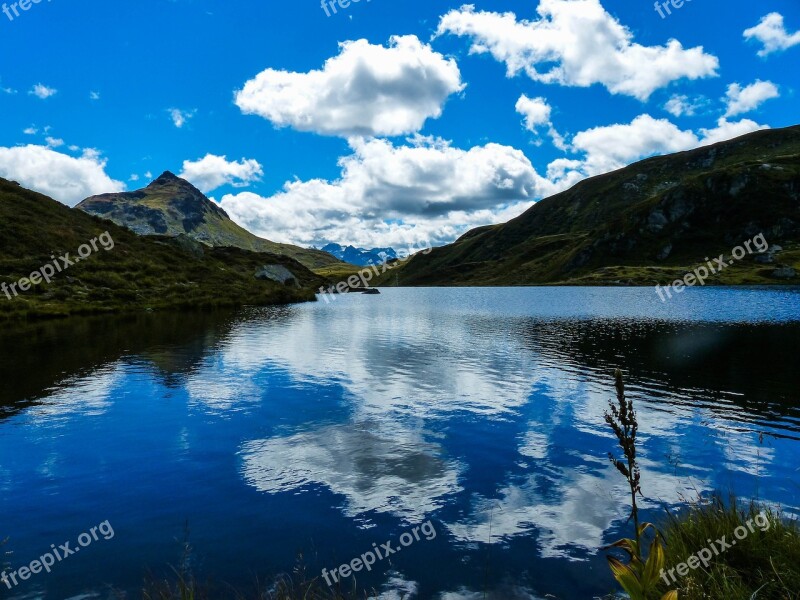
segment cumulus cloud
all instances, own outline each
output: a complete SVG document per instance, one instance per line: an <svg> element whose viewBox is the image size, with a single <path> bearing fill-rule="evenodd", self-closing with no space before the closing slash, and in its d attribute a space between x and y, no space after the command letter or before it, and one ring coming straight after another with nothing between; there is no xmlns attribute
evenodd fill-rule
<svg viewBox="0 0 800 600"><path fill-rule="evenodd" d="M744 87L737 83L733 83L728 86L726 97L727 105L726 117L734 116L752 111L768 100L780 97L780 93L778 88L773 82L757 80L756 82L748 86Z"/></svg>
<svg viewBox="0 0 800 600"><path fill-rule="evenodd" d="M104 193L124 191L125 187L123 183L112 179L105 172L106 160L101 158L96 150L86 149L81 157L73 157L44 146L34 145L12 147L0 147L0 176L20 182L25 187L47 195L69 206L73 206L88 196Z"/></svg>
<svg viewBox="0 0 800 600"><path fill-rule="evenodd" d="M688 116L695 116L697 112L708 104L707 98L703 97L690 98L686 95L674 94L668 101L663 108L675 117Z"/></svg>
<svg viewBox="0 0 800 600"><path fill-rule="evenodd" d="M534 81L567 86L586 87L600 83L613 94L629 95L644 101L655 91L679 79L694 79L715 76L719 65L718 59L700 47L685 49L679 41L672 39L663 46L644 46L634 42L633 33L605 10L599 0L541 0L538 7L539 19L534 21L518 20L514 13L477 12L471 4L443 15L436 35L451 34L468 37L472 40L471 53L488 53L506 65L509 77L523 72Z"/></svg>
<svg viewBox="0 0 800 600"><path fill-rule="evenodd" d="M182 128L190 119L194 117L196 113L196 109L188 110L184 110L176 108L169 108L168 112L176 128Z"/></svg>
<svg viewBox="0 0 800 600"><path fill-rule="evenodd" d="M784 23L784 17L780 13L774 12L762 18L758 25L744 31L743 36L748 40L755 40L761 43L763 47L758 53L759 56L764 57L776 52L781 52L800 44L800 30L790 34L787 30Z"/></svg>
<svg viewBox="0 0 800 600"><path fill-rule="evenodd" d="M546 127L551 138L555 146L561 150L565 150L566 146L563 138L554 127L551 120L552 108L544 98L540 97L532 99L523 94L518 100L515 106L516 112L524 116L523 123L526 129L533 133L538 133L540 128ZM536 139L537 145L541 143L541 140Z"/></svg>
<svg viewBox="0 0 800 600"><path fill-rule="evenodd" d="M761 125L749 119L745 119L735 122L729 121L723 117L718 120L716 128L704 128L700 130L700 138L698 146L702 146L709 145L728 140L759 130L768 129L769 127L765 125Z"/></svg>
<svg viewBox="0 0 800 600"><path fill-rule="evenodd" d="M56 94L57 90L49 87L40 83L34 86L28 93L37 97L41 99L46 99Z"/></svg>
<svg viewBox="0 0 800 600"><path fill-rule="evenodd" d="M523 94L518 100L515 107L516 111L525 117L524 122L525 126L529 131L534 132L542 125L549 124L552 110L546 100L542 97L531 99Z"/></svg>
<svg viewBox="0 0 800 600"><path fill-rule="evenodd" d="M438 118L448 97L464 89L456 62L441 55L412 35L392 37L388 47L374 45L363 39L340 44L340 54L326 61L322 69L301 73L266 68L235 94L235 102L243 113L261 116L279 127L286 127L333 136L391 136L409 134L420 130L428 118Z"/></svg>
<svg viewBox="0 0 800 600"><path fill-rule="evenodd" d="M677 126L665 119L656 119L646 114L635 118L631 123L597 127L578 133L572 140L572 150L586 154L581 169L588 176L609 172L627 165L641 158L652 155L672 153L689 149L698 145L698 140L693 132L680 130Z"/></svg>
<svg viewBox="0 0 800 600"><path fill-rule="evenodd" d="M228 161L226 156L217 156L209 153L204 157L196 161L184 160L182 173L178 176L189 181L203 192L207 193L227 184L237 187L244 187L255 181L259 180L263 173L262 165L254 159L242 159L238 161Z"/></svg>
<svg viewBox="0 0 800 600"><path fill-rule="evenodd" d="M508 219L520 213L536 199L552 191L550 184L537 173L524 153L514 148L497 144L488 144L465 150L453 147L448 141L417 136L404 145L396 145L386 140L351 139L352 154L340 159L341 175L335 182L319 179L287 182L282 191L267 199L248 192L222 197L221 204L233 219L258 235L278 241L320 246L330 241L341 241L368 247L389 245L403 247L420 242L442 243L450 241L471 227Z"/></svg>
<svg viewBox="0 0 800 600"><path fill-rule="evenodd" d="M555 160L548 172L550 178L568 179L572 181L613 171L648 157L684 151L738 137L766 127L748 119L732 123L722 117L714 128L700 129L699 135L690 130L682 130L667 119L657 119L647 114L642 114L629 123L597 127L578 133L572 140L571 148L573 152L584 154L582 159L573 161Z"/></svg>

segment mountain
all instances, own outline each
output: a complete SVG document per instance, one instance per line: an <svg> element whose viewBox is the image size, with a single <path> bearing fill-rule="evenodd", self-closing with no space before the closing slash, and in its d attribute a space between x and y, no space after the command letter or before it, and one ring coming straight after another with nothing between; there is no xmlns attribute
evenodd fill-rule
<svg viewBox="0 0 800 600"><path fill-rule="evenodd" d="M75 207L85 212L111 221L140 235L187 236L205 245L215 247L235 247L247 250L285 255L297 260L309 268L315 268L339 264L336 258L325 252L272 242L255 236L232 221L223 209L188 182L167 171L143 189L131 192L102 194L85 199Z"/></svg>
<svg viewBox="0 0 800 600"><path fill-rule="evenodd" d="M416 256L383 279L385 284L416 285L524 285L562 283L587 284L671 282L720 253L729 257L733 249L763 232L771 251L761 256L749 255L709 281L720 284L773 283L792 278L800 268L800 126L783 129L759 131L737 139L686 152L648 159L620 170L583 181L567 191L541 201L520 216L504 224L481 227L470 231L453 243Z"/></svg>
<svg viewBox="0 0 800 600"><path fill-rule="evenodd" d="M314 290L327 282L296 261L284 255L252 252L233 247L219 248L208 247L188 237L140 236L123 227L68 207L41 194L22 188L19 184L0 178L0 320L78 314L175 308L205 308L251 304L275 304L315 300ZM264 275L288 269L297 281L284 285ZM38 286L28 284L34 277L39 279Z"/></svg>
<svg viewBox="0 0 800 600"><path fill-rule="evenodd" d="M381 265L389 260L397 258L397 252L392 248L374 248L370 250L348 246L345 247L335 243L329 243L320 250L330 254L343 262L359 266Z"/></svg>

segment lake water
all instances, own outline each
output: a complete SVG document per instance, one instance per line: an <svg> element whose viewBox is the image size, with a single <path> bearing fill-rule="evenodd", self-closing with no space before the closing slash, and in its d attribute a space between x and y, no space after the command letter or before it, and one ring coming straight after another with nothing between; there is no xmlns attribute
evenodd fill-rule
<svg viewBox="0 0 800 600"><path fill-rule="evenodd" d="M640 447L647 518L659 519L666 507L717 489L780 504L792 513L800 508L800 294L797 290L693 289L663 305L651 289L535 288L531 289L386 289L382 295L346 295L332 302L211 314L78 319L3 330L0 340L0 538L7 535L12 569L20 567L105 521L114 528L113 539L100 539L9 591L0 583L0 597L29 598L110 597L115 589L136 597L147 573L162 574L183 561L185 540L192 546L186 562L199 579L246 590L302 563L312 577L349 561L430 521L434 531L358 575L358 584L382 592L382 598L531 598L588 599L615 590L600 547L628 533L625 482L606 458L616 443L602 416L613 393L613 369L622 367L641 422Z"/></svg>

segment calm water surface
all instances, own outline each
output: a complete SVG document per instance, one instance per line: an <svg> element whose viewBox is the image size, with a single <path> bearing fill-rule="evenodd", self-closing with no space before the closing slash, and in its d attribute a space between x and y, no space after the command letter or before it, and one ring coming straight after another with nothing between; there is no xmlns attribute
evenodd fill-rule
<svg viewBox="0 0 800 600"><path fill-rule="evenodd" d="M777 503L796 513L800 503L800 293L792 290L695 289L663 305L651 289L389 289L379 296L348 295L333 302L202 315L155 315L39 324L0 333L0 538L7 536L15 569L108 519L116 532L9 591L0 584L0 597L31 598L109 597L119 589L135 599L147 572L158 575L181 563L186 539L192 544L188 564L198 578L243 589L303 563L312 576L348 561L430 519L436 539L416 541L357 579L386 599L536 598L587 599L615 589L600 547L628 532L625 483L606 458L616 443L601 418L613 391L613 368L623 368L640 413L643 484L649 518L659 518L662 508L718 489Z"/></svg>

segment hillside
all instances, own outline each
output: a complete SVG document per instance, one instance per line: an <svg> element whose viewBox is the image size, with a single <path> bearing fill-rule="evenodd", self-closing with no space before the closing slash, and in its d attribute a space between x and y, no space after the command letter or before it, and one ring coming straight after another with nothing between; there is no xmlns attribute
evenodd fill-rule
<svg viewBox="0 0 800 600"><path fill-rule="evenodd" d="M761 131L740 138L691 151L642 161L619 171L585 180L567 191L543 200L509 223L473 229L452 244L416 256L382 282L392 286L396 274L400 285L525 285L563 283L590 284L670 282L709 257L732 253L732 249L762 232L772 249L765 257L749 256L709 281L720 284L800 282L800 278L775 275L784 265L800 271L800 126L785 129Z"/></svg>
<svg viewBox="0 0 800 600"><path fill-rule="evenodd" d="M169 172L165 172L145 188L132 192L112 193L89 197L75 207L87 213L112 221L141 235L187 236L205 245L215 247L235 247L253 251L284 255L295 259L309 268L315 268L336 265L341 262L326 252L273 242L257 237L232 221L224 210L188 182Z"/></svg>
<svg viewBox="0 0 800 600"><path fill-rule="evenodd" d="M250 304L277 304L314 299L314 292L324 281L295 260L285 256L247 251L236 248L210 248L186 237L173 238L161 236L143 237L115 224L70 208L45 196L25 189L0 177L0 287L0 319L172 308L204 308ZM268 265L283 265L295 275L299 285L284 285L268 279L257 279L256 274ZM19 285L21 279L44 269L57 272L25 292ZM82 246L91 253L83 259L77 256ZM65 262L59 258L69 252Z"/></svg>

